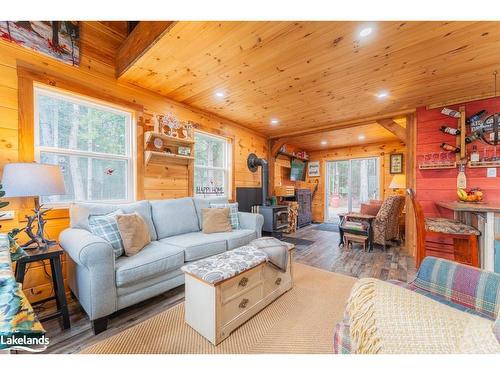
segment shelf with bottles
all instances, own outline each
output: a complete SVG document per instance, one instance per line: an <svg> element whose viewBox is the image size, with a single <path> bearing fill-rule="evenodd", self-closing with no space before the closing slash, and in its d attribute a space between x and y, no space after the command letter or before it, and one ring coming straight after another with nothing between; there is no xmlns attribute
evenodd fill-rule
<svg viewBox="0 0 500 375"><path fill-rule="evenodd" d="M484 146L481 152L478 148L477 145L473 145L469 156L468 167L471 168L491 168L500 167L500 154L497 149L497 146Z"/></svg>

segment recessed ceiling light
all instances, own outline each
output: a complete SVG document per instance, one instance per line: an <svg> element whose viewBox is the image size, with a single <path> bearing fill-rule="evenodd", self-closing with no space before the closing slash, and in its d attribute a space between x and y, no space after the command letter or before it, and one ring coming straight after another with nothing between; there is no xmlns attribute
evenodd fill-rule
<svg viewBox="0 0 500 375"><path fill-rule="evenodd" d="M275 118L274 118L270 120L270 123L273 125L275 125L279 123L279 120Z"/></svg>
<svg viewBox="0 0 500 375"><path fill-rule="evenodd" d="M366 37L372 33L373 32L373 28L371 27L366 27L362 29L361 29L359 33L359 36L362 37Z"/></svg>
<svg viewBox="0 0 500 375"><path fill-rule="evenodd" d="M326 145L327 143L327 141L326 140L322 140L321 143L321 145Z"/></svg>
<svg viewBox="0 0 500 375"><path fill-rule="evenodd" d="M362 134L358 136L358 140L364 140L366 138L365 135Z"/></svg>
<svg viewBox="0 0 500 375"><path fill-rule="evenodd" d="M389 96L389 93L387 91L383 90L381 91L380 91L375 95L380 99L381 99L385 98Z"/></svg>
<svg viewBox="0 0 500 375"><path fill-rule="evenodd" d="M225 95L226 94L222 91L217 91L216 93L215 91L215 96L219 98L223 98Z"/></svg>

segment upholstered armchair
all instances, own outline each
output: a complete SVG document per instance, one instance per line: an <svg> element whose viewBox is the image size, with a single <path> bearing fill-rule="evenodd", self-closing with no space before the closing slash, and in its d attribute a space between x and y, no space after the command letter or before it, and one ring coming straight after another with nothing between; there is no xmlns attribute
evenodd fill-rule
<svg viewBox="0 0 500 375"><path fill-rule="evenodd" d="M349 221L367 222L369 241L381 245L385 251L387 241L393 240L397 238L399 233L399 218L403 209L405 201L405 197L400 195L392 195L383 201L379 209L375 203L371 203L361 208L365 209L360 213L350 213L343 215L340 226L340 233L342 237L344 232L353 232L355 229L347 227ZM341 237L341 245L343 241ZM365 231L363 228L363 235Z"/></svg>
<svg viewBox="0 0 500 375"><path fill-rule="evenodd" d="M399 229L399 218L403 209L405 201L405 197L400 195L393 195L385 199L373 222L373 242L380 245L385 249L387 241L393 240L398 237Z"/></svg>

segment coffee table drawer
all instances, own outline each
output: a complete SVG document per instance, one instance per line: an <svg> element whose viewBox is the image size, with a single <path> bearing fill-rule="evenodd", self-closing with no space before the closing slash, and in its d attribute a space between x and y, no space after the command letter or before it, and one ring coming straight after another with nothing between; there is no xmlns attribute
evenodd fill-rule
<svg viewBox="0 0 500 375"><path fill-rule="evenodd" d="M262 281L262 266L258 266L254 268L223 283L220 287L222 304L223 304L232 299L236 295L240 293L251 289Z"/></svg>
<svg viewBox="0 0 500 375"><path fill-rule="evenodd" d="M264 291L265 295L266 295L277 289L290 282L291 277L290 272L290 259L289 261L287 272L282 272L274 267L270 265L266 266L263 271L264 287Z"/></svg>
<svg viewBox="0 0 500 375"><path fill-rule="evenodd" d="M244 313L257 303L262 300L263 297L262 282L260 282L247 291L222 304L221 309L221 324L223 325L235 319L240 315Z"/></svg>

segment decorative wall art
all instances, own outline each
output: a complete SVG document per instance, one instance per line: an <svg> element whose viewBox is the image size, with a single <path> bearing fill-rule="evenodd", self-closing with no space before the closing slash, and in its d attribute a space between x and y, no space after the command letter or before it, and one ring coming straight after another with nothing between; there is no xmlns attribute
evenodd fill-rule
<svg viewBox="0 0 500 375"><path fill-rule="evenodd" d="M403 172L403 154L399 153L397 154L391 154L390 157L390 174L402 174Z"/></svg>
<svg viewBox="0 0 500 375"><path fill-rule="evenodd" d="M309 162L308 163L308 176L311 177L320 177L320 162L318 161L311 161Z"/></svg>
<svg viewBox="0 0 500 375"><path fill-rule="evenodd" d="M78 66L80 54L79 45L80 32L78 22L74 21L0 21L0 39L8 41L33 50L54 58L74 66Z"/></svg>

